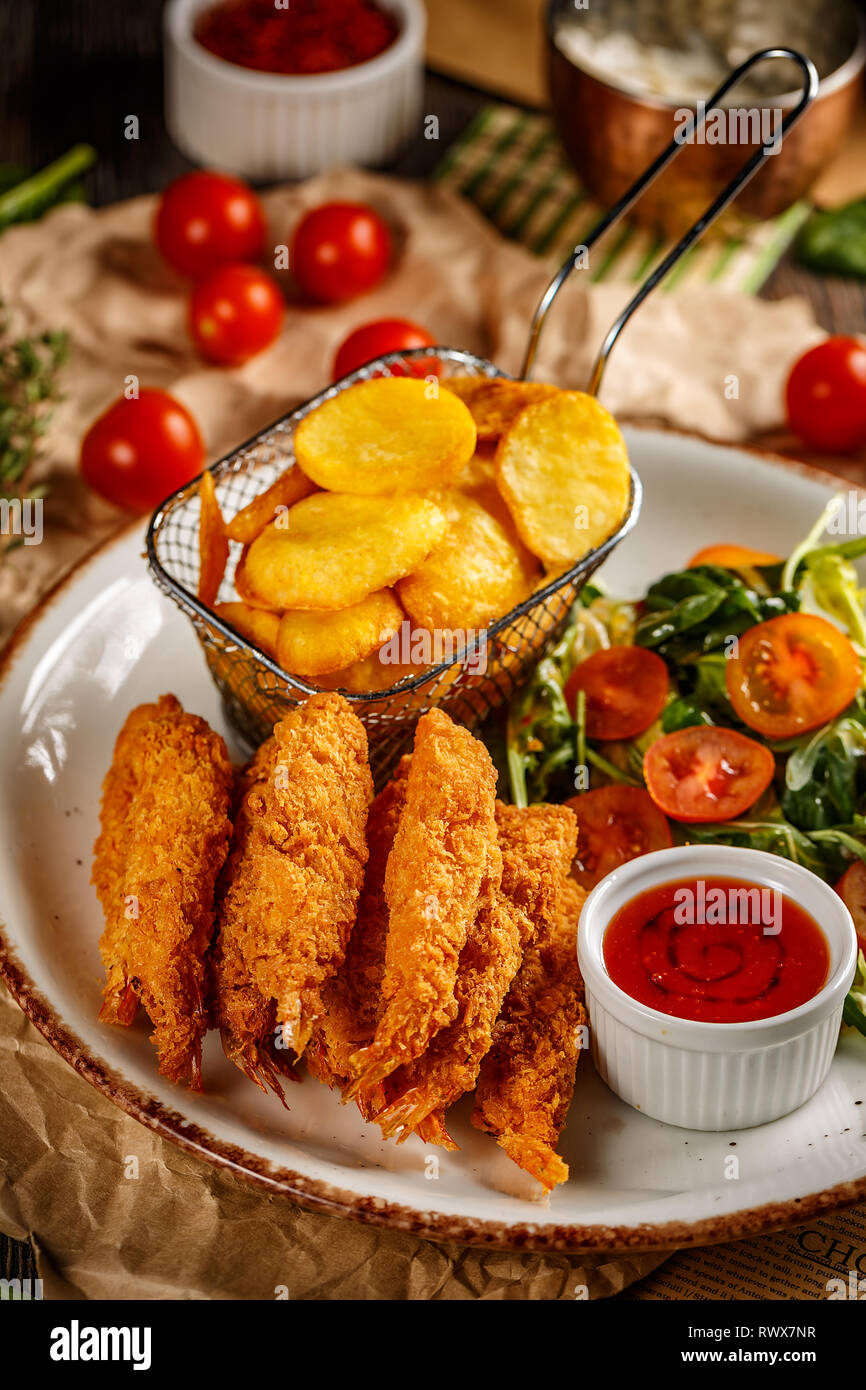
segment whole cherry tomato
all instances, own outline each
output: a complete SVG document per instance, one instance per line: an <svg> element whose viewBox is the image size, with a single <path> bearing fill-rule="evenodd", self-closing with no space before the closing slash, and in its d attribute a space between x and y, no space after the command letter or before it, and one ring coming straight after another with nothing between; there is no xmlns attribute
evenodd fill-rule
<svg viewBox="0 0 866 1390"><path fill-rule="evenodd" d="M334 380L338 380L374 359L389 353L434 346L436 341L426 330L408 320L396 319L382 319L365 324L356 329L344 340L335 357L333 369ZM410 367L410 374L422 377L433 374L439 375L439 365L435 358L414 361ZM396 367L391 367L391 372L395 375L404 374Z"/></svg>
<svg viewBox="0 0 866 1390"><path fill-rule="evenodd" d="M280 333L285 313L285 304L281 291L270 276L255 266L233 264L222 267L194 287L190 302L190 332L202 354L212 362L225 365L238 365L268 347Z"/></svg>
<svg viewBox="0 0 866 1390"><path fill-rule="evenodd" d="M746 725L771 740L786 739L825 724L848 706L859 690L863 677L861 662L849 638L823 616L802 613L790 613L771 619L750 628L739 638L737 655L727 661L725 671L727 693L737 715Z"/></svg>
<svg viewBox="0 0 866 1390"><path fill-rule="evenodd" d="M791 429L813 448L832 453L849 453L866 443L866 345L855 337L834 336L806 352L793 367L786 386L786 399L788 419Z"/></svg>
<svg viewBox="0 0 866 1390"><path fill-rule="evenodd" d="M199 474L204 467L204 446L195 420L184 406L165 391L153 388L141 388L136 398L116 400L89 428L81 444L80 469L87 483L104 498L118 506L137 513L151 511L170 494Z"/></svg>
<svg viewBox="0 0 866 1390"><path fill-rule="evenodd" d="M586 698L586 732L590 738L601 740L620 740L633 738L648 729L664 708L669 690L669 678L666 664L656 653L637 646L620 645L594 652L577 666L565 684L564 695L569 708L574 715L578 691L584 691Z"/></svg>
<svg viewBox="0 0 866 1390"><path fill-rule="evenodd" d="M311 300L325 304L339 303L353 298L371 289L385 277L391 258L392 240L388 226L373 209L361 204L334 202L313 209L303 217L295 232L290 259L291 267L300 288Z"/></svg>
<svg viewBox="0 0 866 1390"><path fill-rule="evenodd" d="M674 820L689 823L727 821L747 810L769 786L775 771L774 757L767 747L735 731L713 726L702 725L688 728L663 736L650 745L644 757L644 774L648 791L658 808Z"/></svg>
<svg viewBox="0 0 866 1390"><path fill-rule="evenodd" d="M170 184L163 194L156 216L155 231L157 245L165 260L180 274L195 279L203 278L222 265L232 262L253 262L260 259L264 250L266 230L265 217L259 200L249 187L240 180L224 174L209 172L195 172L183 176Z"/></svg>

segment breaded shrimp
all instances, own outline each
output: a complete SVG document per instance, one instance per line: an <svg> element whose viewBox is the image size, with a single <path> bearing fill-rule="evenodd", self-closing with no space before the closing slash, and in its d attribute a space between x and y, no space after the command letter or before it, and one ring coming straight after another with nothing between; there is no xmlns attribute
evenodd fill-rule
<svg viewBox="0 0 866 1390"><path fill-rule="evenodd" d="M340 968L356 913L367 855L365 827L372 790L365 730L342 695L315 694L276 725L271 746L258 754L250 773L241 811L242 831L219 913L225 960L231 960L236 949L263 1001L274 1001L285 1047L301 1057L316 1021L323 1015L322 987ZM227 1004L222 1001L222 1016L227 1018Z"/></svg>
<svg viewBox="0 0 866 1390"><path fill-rule="evenodd" d="M185 713L175 697L167 694L155 705L142 705L130 714L117 740L113 761L103 785L101 832L95 844L92 876L107 923L99 945L107 975L101 1021L130 1025L141 1002L153 1023L161 1073L175 1081L188 1079L192 1089L201 1090L201 1041L207 1027L205 954L214 930L214 887L228 850L233 773L223 740L200 717Z"/></svg>
<svg viewBox="0 0 866 1390"><path fill-rule="evenodd" d="M574 814L567 807L537 806L524 809L497 803L496 820L502 864L501 887L489 882L475 923L460 958L455 991L460 1011L452 1024L438 1033L423 1056L392 1075L388 1084L398 1098L375 1117L387 1138L403 1125L402 1142L415 1130L426 1141L453 1147L444 1125L444 1111L475 1084L482 1061L491 1046L496 1020L538 923L546 921L555 909L563 882L575 854L577 826Z"/></svg>
<svg viewBox="0 0 866 1390"><path fill-rule="evenodd" d="M306 1056L307 1068L325 1084L343 1091L348 1087L351 1077L350 1059L354 1051L373 1040L381 1010L381 989L384 970L388 915L384 892L385 870L405 802L409 756L403 758L393 778L375 799L370 810L367 826L369 856L355 924L350 937L343 966L323 989L325 1013L317 1022ZM358 1104L365 1116L367 1108L359 1095Z"/></svg>
<svg viewBox="0 0 866 1390"><path fill-rule="evenodd" d="M384 1006L373 1043L351 1058L355 1080L348 1094L367 1093L403 1064L419 1056L439 1030L454 1020L459 1007L455 994L459 958L477 914L480 895L487 880L494 880L498 851L494 806L496 774L485 746L438 709L422 715L417 726L406 791L406 802L386 869L385 890L389 916L383 989Z"/></svg>
<svg viewBox="0 0 866 1390"><path fill-rule="evenodd" d="M494 1042L481 1067L472 1122L478 1128L493 1134L505 1152L549 1190L568 1178L568 1167L554 1151L570 1105L586 1018L583 1003L583 985L577 965L576 946L577 922L586 893L569 877L563 883L559 902L551 918L540 925L534 942L527 947L520 970L508 994L494 1033Z"/></svg>
<svg viewBox="0 0 866 1390"><path fill-rule="evenodd" d="M224 1054L264 1091L270 1086L285 1106L285 1099L279 1077L280 1073L292 1080L299 1081L288 1052L279 1050L277 1045L280 1039L276 1016L276 1006L274 1000L265 1000L250 978L236 942L219 933L210 959L214 985L214 1023L220 1029Z"/></svg>

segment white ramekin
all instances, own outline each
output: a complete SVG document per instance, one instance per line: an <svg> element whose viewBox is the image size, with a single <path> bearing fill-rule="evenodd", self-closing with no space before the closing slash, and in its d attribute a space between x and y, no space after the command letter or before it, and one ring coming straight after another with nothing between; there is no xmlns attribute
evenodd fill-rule
<svg viewBox="0 0 866 1390"><path fill-rule="evenodd" d="M380 0L400 20L400 34L390 48L370 61L338 72L307 76L286 76L249 70L216 57L196 42L192 32L197 15L215 0L170 0L165 12L165 107L168 132L182 152L198 163L256 180L306 177L341 164L379 165L389 161L411 135L420 133L426 14L421 0Z"/></svg>
<svg viewBox="0 0 866 1390"><path fill-rule="evenodd" d="M594 1061L603 1080L628 1104L654 1118L685 1128L715 1131L753 1127L791 1112L811 1097L827 1076L839 1035L843 1003L856 971L857 941L851 915L835 891L804 867L764 852L718 845L692 845L652 853L631 861L606 876L588 896L581 915L578 936L578 959L586 987ZM722 1024L674 1018L636 1001L611 980L604 963L603 938L612 917L633 897L658 885L687 878L720 878L741 879L779 892L796 901L823 929L831 955L827 983L813 999L793 1010L763 1021Z"/></svg>

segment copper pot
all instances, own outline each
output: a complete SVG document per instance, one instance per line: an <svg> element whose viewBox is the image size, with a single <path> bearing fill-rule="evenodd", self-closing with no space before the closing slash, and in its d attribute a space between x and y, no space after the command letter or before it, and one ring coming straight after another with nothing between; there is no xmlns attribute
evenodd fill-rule
<svg viewBox="0 0 866 1390"><path fill-rule="evenodd" d="M676 115L687 103L632 94L594 76L562 53L553 38L566 13L575 14L571 0L551 0L547 14L547 43L551 102L556 123L568 155L583 183L604 207L613 204L680 129ZM846 0L837 0L832 12L850 41L848 55L842 64L822 78L818 95L800 123L788 134L779 153L768 160L717 226L726 234L752 219L774 217L804 196L837 151L854 117L866 54L866 39L856 11ZM679 234L701 211L747 157L749 144L686 143L674 161L640 198L631 215L640 222L660 227L670 234ZM761 103L785 111L797 101L797 94L786 94Z"/></svg>

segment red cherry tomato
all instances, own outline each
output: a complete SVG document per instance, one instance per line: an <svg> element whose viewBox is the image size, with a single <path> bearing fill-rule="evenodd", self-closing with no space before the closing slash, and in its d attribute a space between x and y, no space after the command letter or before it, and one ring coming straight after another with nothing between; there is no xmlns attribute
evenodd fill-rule
<svg viewBox="0 0 866 1390"><path fill-rule="evenodd" d="M845 872L836 885L836 891L842 898L852 917L857 934L860 949L866 951L866 864L858 858Z"/></svg>
<svg viewBox="0 0 866 1390"><path fill-rule="evenodd" d="M768 748L737 732L719 727L696 726L663 736L650 746L644 757L644 775L651 798L666 815L679 822L692 823L730 820L747 810L769 786L775 771L774 757Z"/></svg>
<svg viewBox="0 0 866 1390"><path fill-rule="evenodd" d="M264 213L258 199L249 187L238 179L220 173L194 172L177 179L164 192L157 213L155 231L157 245L165 260L180 274L195 279L203 278L222 265L232 262L252 262L260 259L264 251L266 228Z"/></svg>
<svg viewBox="0 0 866 1390"><path fill-rule="evenodd" d="M196 422L184 406L163 390L142 387L136 399L121 398L93 423L85 435L81 445L80 468L87 483L104 498L118 506L137 513L151 511L171 493L198 475L204 467L204 447Z"/></svg>
<svg viewBox="0 0 866 1390"><path fill-rule="evenodd" d="M829 621L817 615L795 613L778 616L749 629L739 638L738 653L727 661L725 673L727 691L733 707L741 721L768 739L785 739L827 723L852 702L864 678L860 661L850 640Z"/></svg>
<svg viewBox="0 0 866 1390"><path fill-rule="evenodd" d="M788 419L791 429L813 448L832 453L848 453L866 444L866 345L855 337L837 336L830 338L805 353L793 367L786 386L786 399Z"/></svg>
<svg viewBox="0 0 866 1390"><path fill-rule="evenodd" d="M668 672L664 662L656 653L637 646L615 646L594 653L578 665L567 681L564 692L569 708L574 715L578 691L584 690L586 697L586 731L589 737L600 740L631 739L646 730L658 716L666 703L669 686Z"/></svg>
<svg viewBox="0 0 866 1390"><path fill-rule="evenodd" d="M583 887L589 890L608 873L629 860L652 851L670 848L673 842L668 822L645 790L618 785L607 785L572 798L565 803L574 811L578 821L578 847L571 873Z"/></svg>
<svg viewBox="0 0 866 1390"><path fill-rule="evenodd" d="M781 558L771 553L755 550L735 544L721 544L707 546L694 554L688 563L688 569L705 565L736 569L758 567L771 565L779 562Z"/></svg>
<svg viewBox="0 0 866 1390"><path fill-rule="evenodd" d="M374 210L361 204L335 202L315 208L304 216L295 232L291 253L291 267L300 288L311 300L325 304L341 303L370 290L384 278L391 258L392 240L388 226Z"/></svg>
<svg viewBox="0 0 866 1390"><path fill-rule="evenodd" d="M355 330L345 339L336 353L333 369L333 380L338 380L378 357L389 353L434 346L436 341L426 330L404 319L384 319L365 324ZM435 358L424 358L411 363L409 374L418 376L439 375L440 365ZM402 369L391 367L392 375L404 375Z"/></svg>
<svg viewBox="0 0 866 1390"><path fill-rule="evenodd" d="M201 353L212 362L227 365L238 365L269 346L280 333L285 313L285 304L281 291L270 276L256 267L243 264L223 266L194 287L190 303L190 332Z"/></svg>

